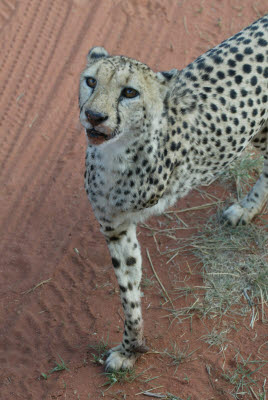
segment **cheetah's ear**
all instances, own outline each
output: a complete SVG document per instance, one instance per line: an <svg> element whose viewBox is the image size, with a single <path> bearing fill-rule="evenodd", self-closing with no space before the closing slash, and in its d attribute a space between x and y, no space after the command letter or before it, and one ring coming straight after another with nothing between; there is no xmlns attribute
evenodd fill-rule
<svg viewBox="0 0 268 400"><path fill-rule="evenodd" d="M102 47L93 47L89 52L87 58L87 62L90 63L91 63L101 58L109 56L108 52Z"/></svg>
<svg viewBox="0 0 268 400"><path fill-rule="evenodd" d="M159 79L161 83L168 83L174 76L179 74L179 71L176 69L171 69L170 71L166 71L158 72L156 74L157 78Z"/></svg>

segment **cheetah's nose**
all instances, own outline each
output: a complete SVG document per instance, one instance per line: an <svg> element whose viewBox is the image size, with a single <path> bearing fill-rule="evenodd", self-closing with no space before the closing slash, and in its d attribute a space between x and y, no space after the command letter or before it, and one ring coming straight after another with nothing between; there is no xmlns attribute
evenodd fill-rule
<svg viewBox="0 0 268 400"><path fill-rule="evenodd" d="M96 126L105 121L108 119L108 116L105 116L104 114L89 110L90 109L86 109L85 112L85 114L88 120L91 124L92 126Z"/></svg>

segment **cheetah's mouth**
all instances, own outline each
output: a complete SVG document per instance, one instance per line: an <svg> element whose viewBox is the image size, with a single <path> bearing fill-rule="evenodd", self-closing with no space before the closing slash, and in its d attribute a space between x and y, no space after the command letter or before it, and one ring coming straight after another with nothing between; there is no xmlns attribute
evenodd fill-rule
<svg viewBox="0 0 268 400"><path fill-rule="evenodd" d="M110 136L102 132L98 131L93 128L89 128L85 130L87 131L86 132L89 139L92 138L97 138L107 140L111 139L110 138Z"/></svg>

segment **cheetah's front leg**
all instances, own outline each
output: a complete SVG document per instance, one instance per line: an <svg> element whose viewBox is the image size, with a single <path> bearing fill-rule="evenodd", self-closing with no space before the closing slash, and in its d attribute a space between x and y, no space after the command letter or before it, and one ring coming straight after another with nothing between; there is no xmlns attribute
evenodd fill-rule
<svg viewBox="0 0 268 400"><path fill-rule="evenodd" d="M143 337L143 326L140 295L140 285L142 273L141 268L141 254L139 244L136 235L136 226L133 224L116 230L111 230L103 232L105 234L119 286L121 299L125 317L123 341L120 345L110 350L106 363L106 370L115 370L132 368L139 355L147 351Z"/></svg>

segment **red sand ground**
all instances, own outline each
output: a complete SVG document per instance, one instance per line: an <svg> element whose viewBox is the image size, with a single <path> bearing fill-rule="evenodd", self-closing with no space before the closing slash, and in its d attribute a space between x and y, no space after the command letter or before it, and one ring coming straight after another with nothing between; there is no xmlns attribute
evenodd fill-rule
<svg viewBox="0 0 268 400"><path fill-rule="evenodd" d="M127 55L141 60L156 70L166 70L174 67L182 68L199 55L249 24L268 11L267 1L235 0L128 0L45 0L2 0L0 8L1 67L0 71L1 97L1 140L0 153L1 175L1 226L0 385L0 398L4 400L27 399L100 399L107 379L102 375L103 367L93 364L89 345L95 345L109 333L109 345L118 342L122 335L121 307L108 251L85 194L83 186L85 139L78 120L77 94L79 73L84 66L87 52L94 45L104 45L111 53ZM182 324L173 323L170 329L166 311L160 308L161 297L157 283L152 287L145 288L143 303L147 341L151 348L162 351L176 341L179 346L187 345L191 351L197 349L193 356L193 361L182 364L176 372L169 359L152 353L142 356L137 364L138 374L150 367L141 377L160 377L148 383L136 381L121 386L117 384L103 394L109 398L120 399L148 398L134 395L153 386L163 386L155 392L171 392L185 400L232 399L228 392L232 387L221 378L223 356L198 339L212 328L214 321L194 319L191 333L189 319ZM167 273L166 259L158 257L153 239L145 229L140 229L145 275L153 276L145 251L147 247L161 279L169 292L175 283L189 277L189 269L196 261L190 252L174 260L180 267L179 273L169 268ZM232 333L232 347L226 351L226 365L231 368L237 348L246 357L264 350L265 328L259 321L253 330L249 330L247 321L241 321L240 331ZM46 380L40 378L41 372L46 373L54 367L59 354L68 365L69 371L54 373ZM194 192L177 204L177 208L198 205L205 201ZM229 194L215 184L209 189L225 200ZM195 213L186 213L184 217L185 222L194 224ZM190 284L202 284L201 277L190 275ZM201 213L203 220L216 210L209 209ZM176 301L177 308L186 304L187 298ZM32 292L26 291L47 280ZM158 223L153 218L149 223Z"/></svg>

